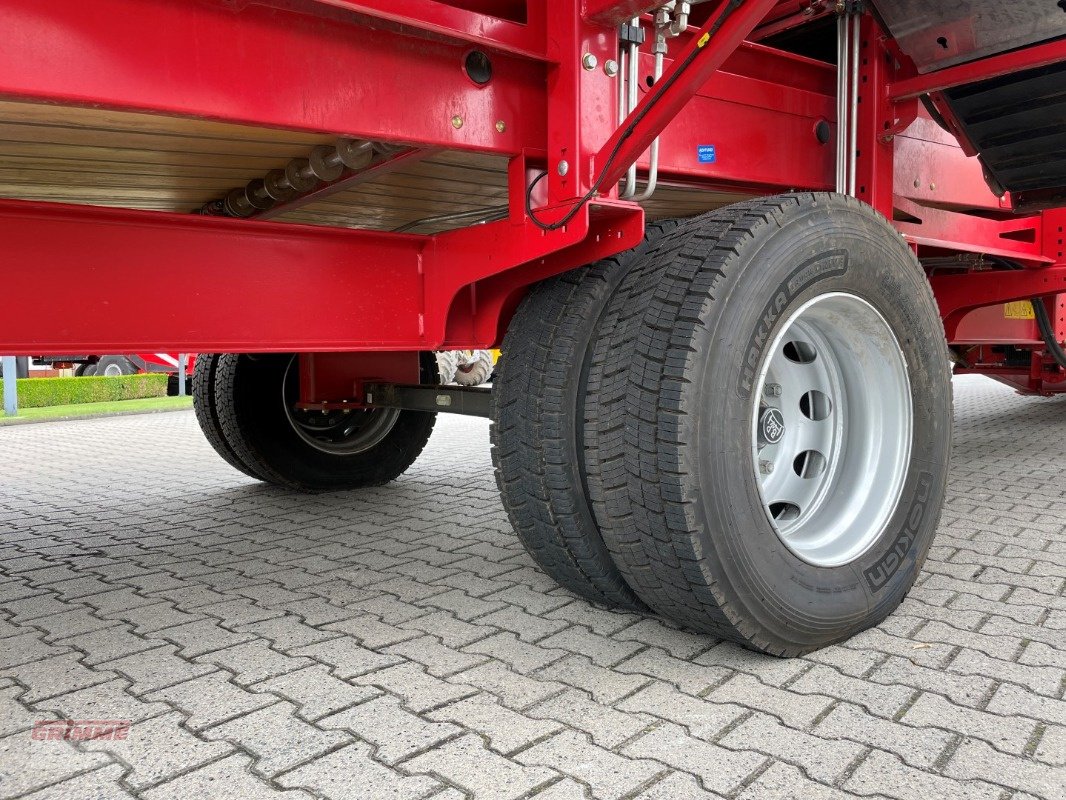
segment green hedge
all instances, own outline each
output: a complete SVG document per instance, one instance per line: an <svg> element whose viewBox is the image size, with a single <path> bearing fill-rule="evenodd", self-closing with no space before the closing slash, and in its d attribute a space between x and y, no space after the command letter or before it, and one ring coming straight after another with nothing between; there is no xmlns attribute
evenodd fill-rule
<svg viewBox="0 0 1066 800"><path fill-rule="evenodd" d="M20 408L35 408L64 405L158 397L166 396L168 376L164 374L138 374L134 375L107 377L74 377L30 378L17 380L18 400ZM4 383L0 379L0 390Z"/></svg>

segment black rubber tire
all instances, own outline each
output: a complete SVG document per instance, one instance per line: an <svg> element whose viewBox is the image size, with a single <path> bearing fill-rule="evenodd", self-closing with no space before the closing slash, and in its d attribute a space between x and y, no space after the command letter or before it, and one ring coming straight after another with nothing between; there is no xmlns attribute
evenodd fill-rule
<svg viewBox="0 0 1066 800"><path fill-rule="evenodd" d="M644 243L638 248L537 284L523 300L510 323L502 348L507 355L498 362L493 394L492 456L503 505L524 547L545 572L565 588L594 603L631 609L645 608L625 582L607 550L594 521L586 491L583 441L584 383L595 327L610 297L630 267L646 253L649 241L678 224L672 221L649 225Z"/></svg>
<svg viewBox="0 0 1066 800"><path fill-rule="evenodd" d="M224 439L238 460L262 480L280 486L308 492L340 490L383 485L395 479L411 466L427 444L436 419L434 412L402 411L392 428L381 442L362 452L342 455L327 453L312 447L296 433L286 414L282 388L287 368L293 356L289 354L245 355L224 354L219 357L214 380L214 404ZM434 383L438 372L432 354L424 354L422 361L423 383Z"/></svg>
<svg viewBox="0 0 1066 800"><path fill-rule="evenodd" d="M208 442L220 457L236 469L253 478L260 480L264 479L256 470L240 459L225 437L216 407L215 394L215 378L221 354L199 354L196 359L192 379L193 408L198 423Z"/></svg>
<svg viewBox="0 0 1066 800"><path fill-rule="evenodd" d="M906 243L882 216L854 199L824 193L806 193L749 201L697 218L661 238L641 269L630 272L602 319L588 384L585 445L593 449L590 492L600 529L630 586L654 610L684 625L774 655L791 657L840 641L883 620L901 602L917 576L936 529L945 492L952 435L951 385L943 329L928 281ZM830 290L851 292L875 306L895 332L909 368L913 407L913 446L900 501L884 532L862 556L841 567L818 567L796 557L781 541L768 521L758 490L751 452L753 372L790 310Z"/></svg>
<svg viewBox="0 0 1066 800"><path fill-rule="evenodd" d="M80 363L74 369L74 377L80 377L92 375L95 371L95 365L87 363ZM94 367L93 372L87 372L88 367Z"/></svg>
<svg viewBox="0 0 1066 800"><path fill-rule="evenodd" d="M100 376L106 376L109 369L120 375L127 375L134 374L138 371L133 364L125 356L119 355L107 355L100 358L96 365L95 375Z"/></svg>

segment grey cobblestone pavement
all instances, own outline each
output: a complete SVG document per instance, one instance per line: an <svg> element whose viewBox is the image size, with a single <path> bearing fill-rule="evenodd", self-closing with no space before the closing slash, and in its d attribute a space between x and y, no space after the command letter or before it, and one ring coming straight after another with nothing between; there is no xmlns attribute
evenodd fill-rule
<svg viewBox="0 0 1066 800"><path fill-rule="evenodd" d="M190 412L23 426L0 430L0 797L65 798L513 798L838 798L1066 798L1066 399L1021 398L983 378L957 382L957 440L949 503L926 568L907 602L881 627L803 659L775 660L677 629L656 619L595 608L567 594L534 568L509 529L492 482L485 421L442 418L429 450L405 477L384 489L307 497L258 485L227 467L206 445ZM32 740L35 719L131 719L126 740L79 742Z"/></svg>

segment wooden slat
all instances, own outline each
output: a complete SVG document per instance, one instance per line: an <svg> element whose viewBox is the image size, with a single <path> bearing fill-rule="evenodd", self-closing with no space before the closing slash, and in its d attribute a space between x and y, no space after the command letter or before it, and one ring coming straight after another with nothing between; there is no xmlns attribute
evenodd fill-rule
<svg viewBox="0 0 1066 800"><path fill-rule="evenodd" d="M316 143L332 141L333 137L155 115L0 101L0 197L188 212L284 165L293 157L306 157ZM425 218L466 211L491 209L507 203L507 158L455 151L443 152L279 217L282 221L389 230ZM688 186L665 186L645 206L649 218L691 216L742 199L738 194L699 191ZM423 232L448 229L448 222L418 229Z"/></svg>
<svg viewBox="0 0 1066 800"><path fill-rule="evenodd" d="M0 121L0 139L36 143L42 155L46 155L50 145L94 146L138 150L151 150L222 155L254 155L278 159L287 159L306 155L310 148L305 143L273 142L261 142L224 139L84 128L30 125Z"/></svg>

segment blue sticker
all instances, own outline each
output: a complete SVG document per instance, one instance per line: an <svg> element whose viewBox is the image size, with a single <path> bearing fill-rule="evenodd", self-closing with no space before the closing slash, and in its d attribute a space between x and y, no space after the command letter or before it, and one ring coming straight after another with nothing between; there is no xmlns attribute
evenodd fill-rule
<svg viewBox="0 0 1066 800"><path fill-rule="evenodd" d="M716 147L713 145L698 145L697 149L698 161L700 163L716 163Z"/></svg>

